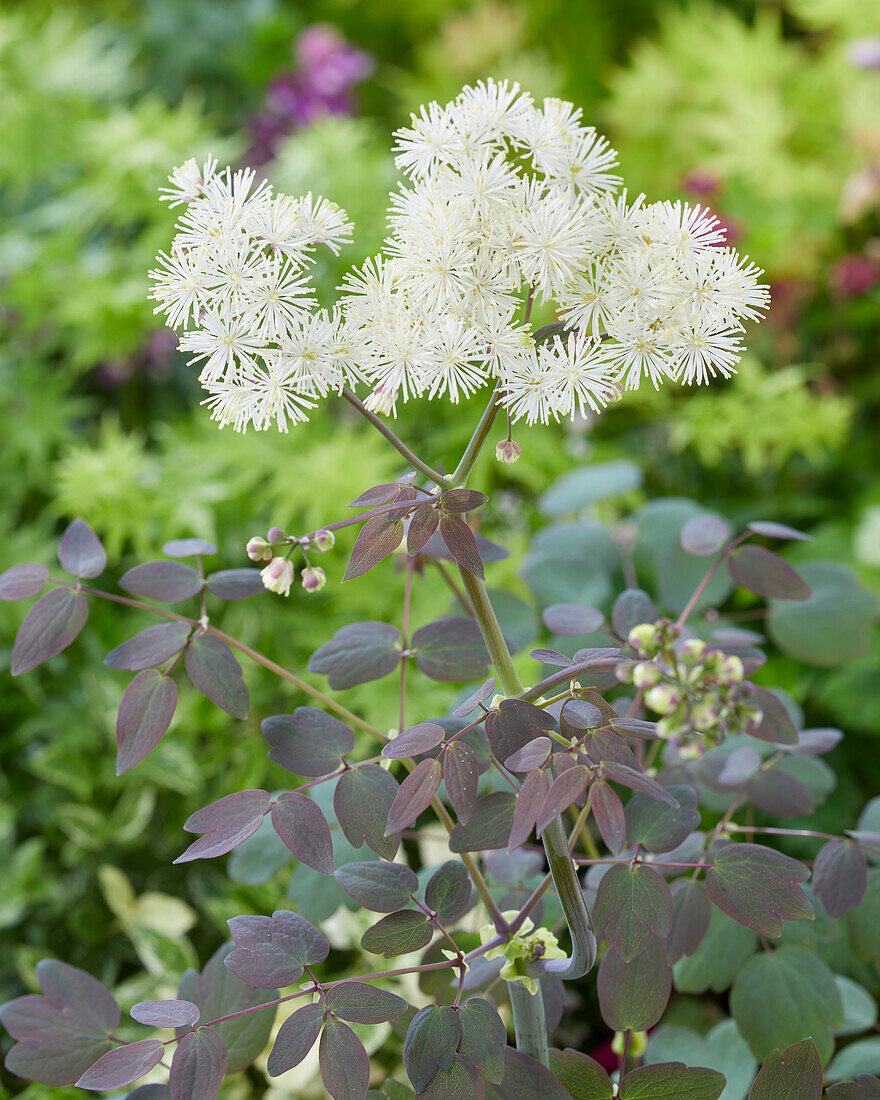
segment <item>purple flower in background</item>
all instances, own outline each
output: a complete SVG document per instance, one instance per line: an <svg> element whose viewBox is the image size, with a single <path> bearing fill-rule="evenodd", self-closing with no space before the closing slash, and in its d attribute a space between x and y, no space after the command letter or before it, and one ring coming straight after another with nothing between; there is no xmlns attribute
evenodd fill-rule
<svg viewBox="0 0 880 1100"><path fill-rule="evenodd" d="M880 281L880 263L874 258L860 254L848 254L839 258L834 264L830 273L830 282L832 293L839 299L849 299L863 296L875 287Z"/></svg>
<svg viewBox="0 0 880 1100"><path fill-rule="evenodd" d="M880 70L880 36L871 36L850 41L848 48L849 61L858 68Z"/></svg>
<svg viewBox="0 0 880 1100"><path fill-rule="evenodd" d="M263 108L251 120L251 147L245 161L252 165L259 165L271 160L281 139L295 129L307 126L325 114L351 115L355 110L350 88L373 72L374 61L369 55L355 48L330 24L315 24L305 29L295 41L295 51L298 67L295 71L278 73L269 84Z"/></svg>

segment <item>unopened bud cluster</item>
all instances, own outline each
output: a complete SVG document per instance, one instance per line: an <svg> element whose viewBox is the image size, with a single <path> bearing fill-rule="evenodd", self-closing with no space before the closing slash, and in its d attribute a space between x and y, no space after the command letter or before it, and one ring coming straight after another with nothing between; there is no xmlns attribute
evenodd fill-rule
<svg viewBox="0 0 880 1100"><path fill-rule="evenodd" d="M638 624L629 632L628 643L641 659L638 663L620 665L617 678L644 691L645 704L661 717L657 728L661 736L677 746L682 756L694 758L720 742L725 734L732 735L747 732L761 721L761 712L751 704L743 686L744 670L741 658L728 655L695 637L679 643L681 629L665 618L653 623Z"/></svg>
<svg viewBox="0 0 880 1100"><path fill-rule="evenodd" d="M260 572L265 589L287 597L295 578L295 567L288 557L294 547L300 547L305 557L306 549L314 549L320 552L326 552L332 549L335 543L335 535L330 529L322 529L308 536L298 538L287 535L280 527L271 527L266 537L254 536L248 541L246 549L248 557L254 562L268 562ZM304 590L309 593L319 592L326 585L326 575L324 569L310 565L306 557L307 563L301 574L301 583ZM277 552L283 549L284 557Z"/></svg>

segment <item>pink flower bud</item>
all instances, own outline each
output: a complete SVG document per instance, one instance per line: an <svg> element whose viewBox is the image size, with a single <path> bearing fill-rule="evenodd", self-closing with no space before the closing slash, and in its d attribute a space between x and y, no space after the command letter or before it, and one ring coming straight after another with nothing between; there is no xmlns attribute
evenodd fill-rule
<svg viewBox="0 0 880 1100"><path fill-rule="evenodd" d="M272 548L267 540L259 536L254 536L247 543L246 551L249 558L253 561L270 561L273 556Z"/></svg>
<svg viewBox="0 0 880 1100"><path fill-rule="evenodd" d="M521 446L514 441L509 439L500 441L496 446L496 460L505 464L511 464L516 462L521 456Z"/></svg>
<svg viewBox="0 0 880 1100"><path fill-rule="evenodd" d="M324 586L326 582L326 578L324 570L319 567L308 567L302 572L301 577L302 585L305 590L310 593L320 591Z"/></svg>
<svg viewBox="0 0 880 1100"><path fill-rule="evenodd" d="M292 562L277 556L260 572L264 587L268 590L285 596L289 595L290 589L294 579L294 568Z"/></svg>
<svg viewBox="0 0 880 1100"><path fill-rule="evenodd" d="M274 525L267 533L267 539L269 543L276 544L282 543L286 541L288 537L286 533L280 528Z"/></svg>
<svg viewBox="0 0 880 1100"><path fill-rule="evenodd" d="M335 535L332 530L322 529L315 533L312 541L315 548L320 552L326 552L332 550L335 544Z"/></svg>

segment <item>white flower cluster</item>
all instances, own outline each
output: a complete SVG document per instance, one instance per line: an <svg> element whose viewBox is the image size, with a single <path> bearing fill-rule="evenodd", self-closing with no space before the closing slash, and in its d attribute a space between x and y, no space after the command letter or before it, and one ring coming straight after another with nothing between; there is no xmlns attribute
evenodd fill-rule
<svg viewBox="0 0 880 1100"><path fill-rule="evenodd" d="M488 384L495 384L513 420L541 421L598 410L646 377L656 386L665 378L700 383L732 373L741 354L742 321L759 319L768 299L757 268L723 245L724 232L710 212L686 204L629 202L613 173L617 155L570 103L548 98L540 107L515 84L490 81L465 88L450 105L428 104L396 138L397 164L410 179L391 198L388 236L383 252L346 276L334 312L317 311L304 274L312 249L321 242L336 250L351 231L341 210L325 202L274 195L248 172L224 173L191 162L175 172L167 198L187 203L170 256L161 255L153 295L173 326L184 328L181 347L194 353L215 419L242 429L303 419L316 398L362 380L372 387L366 405L386 415L414 396L457 400ZM552 301L568 330L536 342L529 319L532 303Z"/></svg>

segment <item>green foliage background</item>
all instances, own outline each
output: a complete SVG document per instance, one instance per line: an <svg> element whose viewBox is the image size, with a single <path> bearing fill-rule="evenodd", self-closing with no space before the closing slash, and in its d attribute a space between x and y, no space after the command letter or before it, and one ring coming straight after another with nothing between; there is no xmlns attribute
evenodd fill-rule
<svg viewBox="0 0 880 1100"><path fill-rule="evenodd" d="M646 480L627 505L658 495L689 496L737 521L769 517L809 528L816 540L801 556L842 560L880 592L878 288L847 298L835 290L842 256L880 257L880 72L860 70L850 60L851 41L880 33L880 14L862 0L787 0L780 4L595 0L423 0L418 4L376 0L80 0L10 0L0 13L0 417L0 570L22 559L53 561L54 536L77 514L102 533L117 571L155 554L164 540L193 533L217 541L223 567L242 564L246 537L276 523L296 532L335 518L362 487L397 475L397 460L343 408L330 406L288 437L219 434L200 408L192 374L169 348L146 299L146 272L174 219L155 197L169 167L194 154L235 162L247 147L246 126L274 73L292 68L291 44L305 25L326 20L377 60L375 73L358 90L355 118L328 118L287 138L267 172L282 191L318 190L346 206L357 224L356 243L342 261L356 262L382 241L385 196L394 183L388 136L425 99L451 97L463 83L487 75L515 77L536 94L570 97L616 144L630 191L685 198L688 174L710 174L718 183L711 203L739 232L738 247L767 269L776 302L737 378L705 392L639 392L595 423L520 432L524 459L513 468L482 462L474 484L496 493L490 531L515 553L490 576L493 584L513 583L537 516L536 496L575 463L625 457L641 466ZM303 701L262 674L249 672L254 718L237 724L186 692L172 732L145 763L119 780L113 773L113 723L124 680L100 665L104 654L146 622L101 606L77 646L17 682L8 678L9 653L22 608L3 604L0 608L0 828L2 869L0 999L32 986L34 962L48 952L129 987L132 1000L167 993L176 974L222 942L226 917L283 903L285 875L252 885L214 863L173 869L187 815L233 789L284 786L284 773L265 759L257 719ZM840 725L849 735L830 761L842 772L838 796L850 819L878 784L880 637L875 629L865 653L839 668L818 670L775 655L766 680L786 686L816 725ZM346 620L397 617L400 579L339 586L342 553L327 560L329 587L318 597L230 606L222 626L295 669ZM452 462L478 413L474 407L403 411L397 428L437 464ZM352 693L352 704L393 725L392 688L369 685ZM447 610L449 593L430 577L417 598L422 621ZM434 684L418 702L425 713L445 709L450 692ZM321 269L318 283L330 295L342 263ZM27 1098L66 1095L32 1085Z"/></svg>

